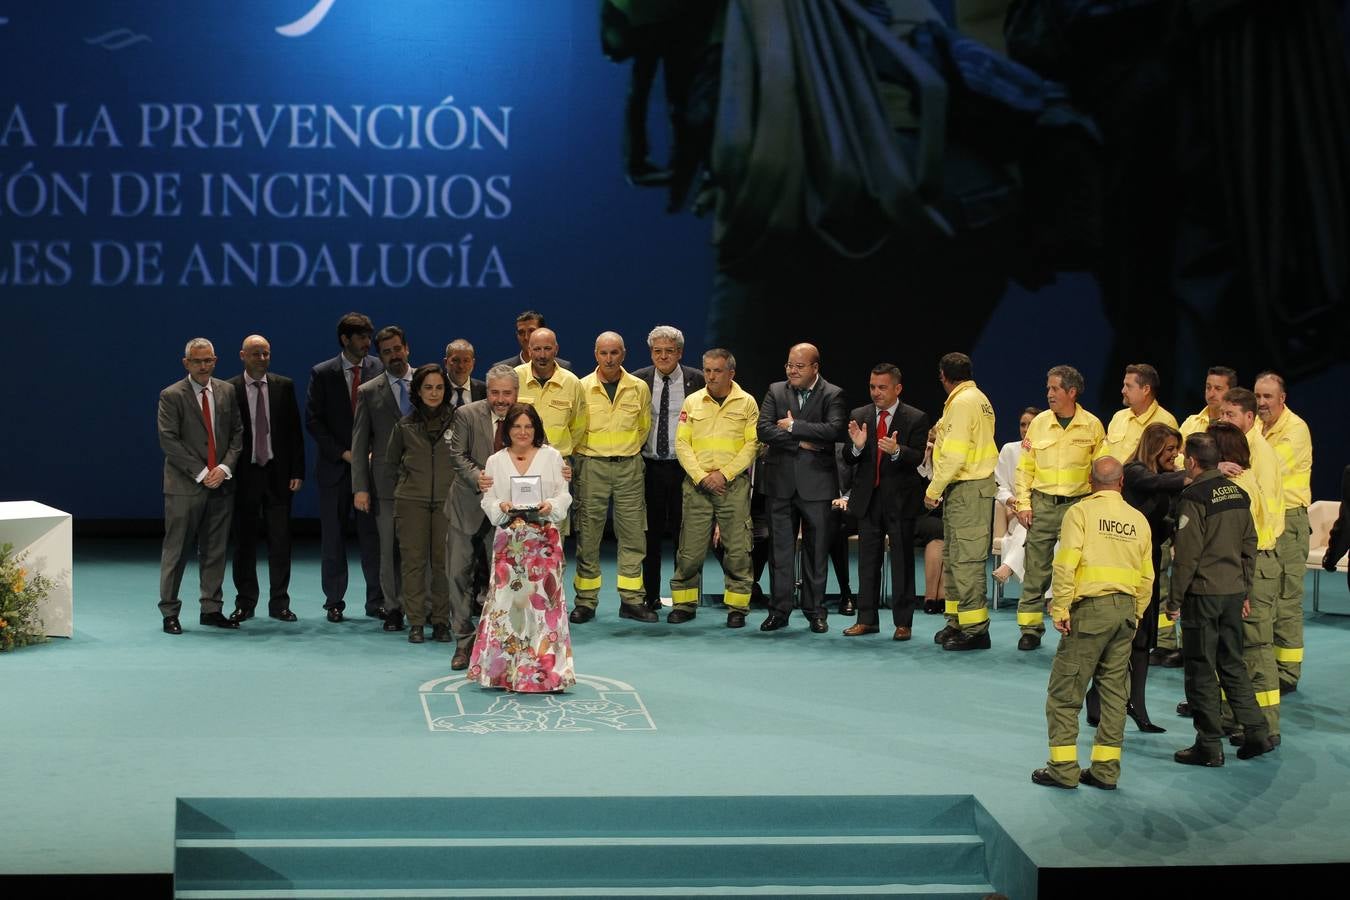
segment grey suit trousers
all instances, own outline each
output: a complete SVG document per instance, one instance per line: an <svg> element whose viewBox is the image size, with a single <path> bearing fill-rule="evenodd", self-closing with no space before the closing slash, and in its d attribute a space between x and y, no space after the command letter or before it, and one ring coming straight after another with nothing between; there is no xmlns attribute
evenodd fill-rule
<svg viewBox="0 0 1350 900"><path fill-rule="evenodd" d="M494 528L484 517L477 532L467 532L450 522L446 532L446 560L450 602L450 625L456 639L457 649L471 650L474 641L475 631L472 619L472 603L474 596L474 574L476 562L475 546L492 540ZM489 547L489 569L491 566L491 551Z"/></svg>
<svg viewBox="0 0 1350 900"><path fill-rule="evenodd" d="M234 494L217 488L193 494L165 494L165 532L161 560L159 609L163 617L179 616L181 611L179 592L188 558L195 553L199 563L201 613L221 612L223 606L222 593L227 545L234 508Z"/></svg>
<svg viewBox="0 0 1350 900"><path fill-rule="evenodd" d="M404 601L401 556L397 539L395 520L395 503L391 490L389 498L371 493L371 514L375 520L380 550L380 582L386 610L402 609Z"/></svg>

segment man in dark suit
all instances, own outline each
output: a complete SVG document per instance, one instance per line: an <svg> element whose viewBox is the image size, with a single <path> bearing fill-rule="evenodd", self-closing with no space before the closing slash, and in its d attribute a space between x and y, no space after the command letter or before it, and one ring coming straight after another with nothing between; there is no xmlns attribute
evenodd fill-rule
<svg viewBox="0 0 1350 900"><path fill-rule="evenodd" d="M411 366L408 361L409 351L404 333L398 325L389 325L376 332L373 342L385 372L359 387L352 436L351 477L355 509L374 516L379 537L380 556L379 571L384 610L384 631L395 632L403 630L403 594L401 560L397 545L394 515L394 492L398 471L386 458L390 436L400 419L412 410ZM422 610L408 612L412 626L423 625ZM448 635L442 625L436 633L437 640L448 641Z"/></svg>
<svg viewBox="0 0 1350 900"><path fill-rule="evenodd" d="M527 310L520 313L516 318L516 336L520 349L519 353L493 364L492 369L503 364L515 368L522 365L529 365L532 361L529 344L531 334L537 329L545 327L546 323L543 315L535 310ZM559 357L554 357L553 361L559 366L570 371L572 367L569 362Z"/></svg>
<svg viewBox="0 0 1350 900"><path fill-rule="evenodd" d="M892 615L895 641L910 641L915 592L914 539L915 522L921 510L925 482L915 469L923 462L930 420L923 412L900 401L902 390L901 371L891 363L875 365L868 382L872 403L852 410L847 428L852 447L843 454L844 461L856 468L847 509L857 522L859 538L859 593L857 622L842 632L849 637L879 632L880 579L887 538L891 543Z"/></svg>
<svg viewBox="0 0 1350 900"><path fill-rule="evenodd" d="M349 575L344 532L353 515L360 546L362 568L366 584L365 609L368 616L382 617L378 533L373 516L354 510L351 477L351 440L359 386L381 374L383 366L368 355L374 328L368 317L352 311L338 321L337 334L342 353L313 367L307 393L306 426L319 448L316 464L322 551L322 585L329 622L342 622Z"/></svg>
<svg viewBox="0 0 1350 900"><path fill-rule="evenodd" d="M1322 567L1329 572L1335 572L1340 559L1350 550L1350 465L1343 470L1341 487L1342 497L1338 516L1330 531L1327 548L1322 561ZM1346 578L1350 581L1350 570Z"/></svg>
<svg viewBox="0 0 1350 900"><path fill-rule="evenodd" d="M760 442L769 448L760 475L768 505L771 547L771 611L761 626L761 631L773 631L785 627L794 604L796 540L800 526L802 537L802 591L799 605L814 634L828 631L824 595L828 558L828 517L831 501L839 494L833 446L844 436L847 413L842 391L819 375L819 351L814 345L803 343L791 347L786 365L787 380L771 385L761 405L757 431Z"/></svg>
<svg viewBox="0 0 1350 900"><path fill-rule="evenodd" d="M188 557L195 552L200 565L200 624L224 628L238 628L238 623L222 615L222 591L227 543L233 510L234 475L242 447L242 427L232 385L212 377L217 359L211 341L196 337L186 345L183 364L188 376L164 389L159 396L157 423L159 442L165 456L163 475L165 537L162 548L159 605L165 633L181 635L179 590Z"/></svg>
<svg viewBox="0 0 1350 900"><path fill-rule="evenodd" d="M681 330L667 325L657 325L646 338L654 365L635 370L632 375L645 381L652 392L652 428L642 452L645 459L646 553L643 563L644 605L656 612L661 606L661 551L663 538L668 535L678 537L682 515L682 482L684 474L675 452L675 433L684 399L705 386L703 372L680 363L685 342Z"/></svg>
<svg viewBox="0 0 1350 900"><path fill-rule="evenodd" d="M466 339L454 339L446 346L443 366L449 378L446 391L445 402L456 409L471 402L486 399L486 382L472 377L476 359L474 347Z"/></svg>
<svg viewBox="0 0 1350 900"><path fill-rule="evenodd" d="M270 344L261 334L245 337L240 353L245 372L228 380L233 387L242 424L242 445L234 509L235 543L232 571L236 592L235 609L229 618L239 623L254 616L260 592L256 569L256 552L261 520L268 547L269 585L269 616L282 621L295 622L288 591L291 572L291 500L302 484L304 468L304 443L293 380L270 372Z"/></svg>
<svg viewBox="0 0 1350 900"><path fill-rule="evenodd" d="M499 364L488 371L486 380L488 395L486 399L468 404L456 412L452 421L450 448L451 462L455 475L443 510L450 524L446 534L448 579L450 583L451 626L457 646L452 659L452 671L467 668L474 641L471 606L476 544L482 544L491 532L491 526L481 508L482 491L479 480L488 457L503 446L500 423L517 398L519 379L513 367Z"/></svg>

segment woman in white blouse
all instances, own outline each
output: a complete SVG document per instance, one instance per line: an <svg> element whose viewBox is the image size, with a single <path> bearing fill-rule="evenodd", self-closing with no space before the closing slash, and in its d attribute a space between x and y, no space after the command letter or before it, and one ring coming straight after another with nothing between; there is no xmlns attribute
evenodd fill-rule
<svg viewBox="0 0 1350 900"><path fill-rule="evenodd" d="M544 443L544 427L533 406L517 402L506 414L507 446L488 458L483 473L492 479L481 500L484 513L496 528L492 548L490 588L478 628L467 677L483 686L522 692L558 692L576 682L563 586L564 557L557 525L565 519L571 500L560 453ZM539 505L527 514L513 507L511 485L513 476L539 476L541 489Z"/></svg>
<svg viewBox="0 0 1350 900"><path fill-rule="evenodd" d="M1030 423L1040 411L1033 406L1023 410L1019 418L1019 440L1007 443L1001 448L995 470L995 476L997 485L996 502L1006 505L1014 498L1016 470L1024 449L1023 445ZM993 576L1004 585L1013 574L1021 581L1024 576L1024 546L1027 532L1010 509L1000 560L1001 564L993 571Z"/></svg>

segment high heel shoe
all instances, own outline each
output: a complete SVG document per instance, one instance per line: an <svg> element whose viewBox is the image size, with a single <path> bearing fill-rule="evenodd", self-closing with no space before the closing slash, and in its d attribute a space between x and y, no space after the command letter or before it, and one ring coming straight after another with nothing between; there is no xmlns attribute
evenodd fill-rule
<svg viewBox="0 0 1350 900"><path fill-rule="evenodd" d="M1136 711L1132 705L1127 705L1126 713L1133 720L1140 731L1147 733L1165 733L1166 729L1152 723L1146 714L1142 714Z"/></svg>

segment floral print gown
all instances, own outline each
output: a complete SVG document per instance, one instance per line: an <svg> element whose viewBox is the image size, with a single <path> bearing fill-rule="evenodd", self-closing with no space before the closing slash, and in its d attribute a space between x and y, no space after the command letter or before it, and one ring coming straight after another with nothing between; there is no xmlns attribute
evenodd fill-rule
<svg viewBox="0 0 1350 900"><path fill-rule="evenodd" d="M467 677L483 686L519 692L557 692L576 683L563 582L564 559L559 532L555 522L503 524L504 515L497 509L488 512L497 527L493 539L490 588L479 623ZM557 517L565 515L568 497L565 482L561 482L561 458L556 459L562 497L549 490L548 477L556 452L546 455L541 447L528 473L545 475L545 494L551 496ZM495 479L490 494L505 494L514 468L507 469L493 463L511 464L494 454L485 470ZM484 495L485 512L504 498Z"/></svg>

